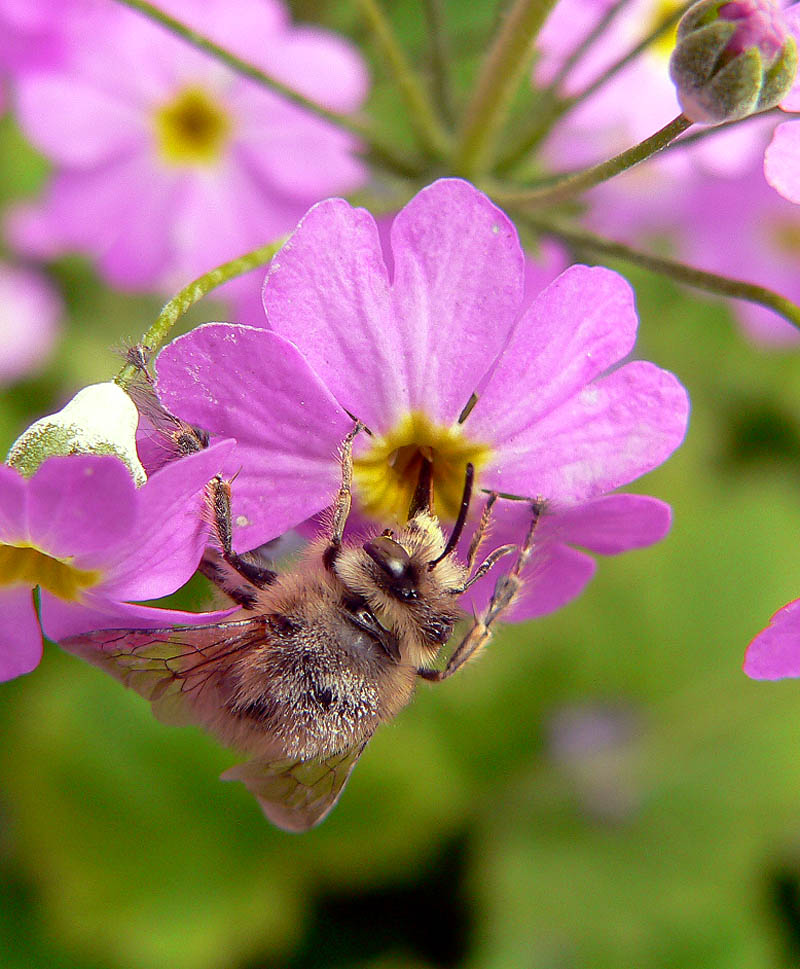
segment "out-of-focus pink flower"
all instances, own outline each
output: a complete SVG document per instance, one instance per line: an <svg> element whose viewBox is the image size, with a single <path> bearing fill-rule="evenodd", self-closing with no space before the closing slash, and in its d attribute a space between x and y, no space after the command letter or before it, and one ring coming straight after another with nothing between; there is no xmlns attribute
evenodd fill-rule
<svg viewBox="0 0 800 969"><path fill-rule="evenodd" d="M357 416L372 432L356 439L355 498L359 516L383 527L405 517L416 483L421 453L431 457L437 511L444 521L456 518L467 461L475 464L477 488L548 499L552 509L551 532L533 566L542 577L518 607L518 616L549 612L577 594L592 574L591 560L567 547L573 542L607 554L657 541L668 528L669 512L662 503L636 496L602 496L662 463L683 439L689 409L685 391L672 375L641 360L616 366L634 347L637 321L630 287L620 276L604 268L570 267L523 310L524 258L513 224L483 195L464 181L446 178L421 191L396 217L390 229L391 274L373 217L337 198L315 205L271 265L263 291L269 331L216 323L201 327L172 343L158 358L159 390L172 411L214 432L237 437L241 470L233 490L237 547L252 547L276 536L329 505L339 485L338 445ZM524 532L524 506L499 502L495 535ZM474 391L479 396L472 410L465 409Z"/></svg>
<svg viewBox="0 0 800 969"><path fill-rule="evenodd" d="M208 529L203 512L203 489L210 478L218 471L233 442L223 442L162 469L137 490L126 466L114 457L85 455L49 458L29 480L7 465L0 465L0 681L31 671L40 662L42 642L33 602L33 588L40 587L42 628L51 640L99 628L150 628L163 625L214 621L220 614L194 614L139 605L140 600L154 599L175 592L193 573L202 555Z"/></svg>
<svg viewBox="0 0 800 969"><path fill-rule="evenodd" d="M794 203L800 204L800 122L786 122L777 126L772 140L765 154L764 167L767 180L777 192ZM792 90L780 106L787 112L800 112L800 74L795 80ZM795 5L784 13L790 29L800 46L800 6Z"/></svg>
<svg viewBox="0 0 800 969"><path fill-rule="evenodd" d="M747 649L744 665L744 672L753 679L775 680L800 676L800 600L794 600L778 611L772 618L769 626L756 636Z"/></svg>
<svg viewBox="0 0 800 969"><path fill-rule="evenodd" d="M40 369L46 362L58 332L59 320L62 310L60 298L46 278L33 270L15 267L0 263L0 385L10 382Z"/></svg>
<svg viewBox="0 0 800 969"><path fill-rule="evenodd" d="M105 4L107 16L102 30L70 47L64 64L20 70L16 77L17 112L24 132L57 168L44 200L16 211L8 223L11 240L24 251L45 258L76 249L95 257L103 274L114 284L131 288L174 288L210 268L289 231L310 203L323 196L356 188L366 176L352 137L231 71L135 12ZM366 95L367 79L362 59L348 43L320 29L293 27L278 0L171 0L163 5L172 15L224 44L328 108L346 112L358 108Z"/></svg>

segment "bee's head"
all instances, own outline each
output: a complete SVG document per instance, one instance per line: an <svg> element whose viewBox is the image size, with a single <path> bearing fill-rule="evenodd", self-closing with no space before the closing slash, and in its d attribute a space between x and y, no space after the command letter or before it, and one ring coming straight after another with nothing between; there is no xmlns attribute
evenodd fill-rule
<svg viewBox="0 0 800 969"><path fill-rule="evenodd" d="M465 569L455 556L455 549L464 527L471 491L473 469L469 466L461 512L447 541L438 520L430 509L429 485L422 474L406 525L396 533L389 529L359 546L343 549L335 561L334 570L349 591L365 601L380 623L398 639L404 660L418 665L429 661L449 638L455 623L461 614L457 600L465 582Z"/></svg>

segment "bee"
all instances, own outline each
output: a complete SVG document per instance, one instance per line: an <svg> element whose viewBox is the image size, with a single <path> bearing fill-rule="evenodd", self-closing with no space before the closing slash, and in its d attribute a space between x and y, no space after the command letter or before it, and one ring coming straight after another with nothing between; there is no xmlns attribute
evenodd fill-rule
<svg viewBox="0 0 800 969"><path fill-rule="evenodd" d="M148 630L104 630L71 637L60 645L108 672L151 702L157 718L172 724L198 724L249 759L224 773L223 779L242 781L257 799L267 819L286 831L302 832L321 822L335 805L362 751L377 727L395 717L411 699L418 678L441 683L477 655L492 635L493 623L515 599L543 506L540 500L531 502L531 524L521 544L500 546L474 567L498 495L490 493L463 564L456 553L470 507L474 469L468 464L459 515L448 538L432 510L432 464L424 458L406 524L359 543L343 540L351 503L353 439L362 427L358 421L341 446L341 482L325 535L310 544L297 568L280 575L255 558L232 550L230 484L218 477L208 487L209 512L218 547L216 559L204 571L242 607L239 615L215 624ZM487 608L468 629L441 669L434 664L463 614L458 599L503 556L517 553L511 570L498 580Z"/></svg>

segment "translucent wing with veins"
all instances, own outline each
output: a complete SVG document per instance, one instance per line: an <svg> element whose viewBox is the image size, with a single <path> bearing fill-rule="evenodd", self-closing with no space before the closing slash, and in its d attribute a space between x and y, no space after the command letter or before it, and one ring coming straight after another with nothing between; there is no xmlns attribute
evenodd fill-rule
<svg viewBox="0 0 800 969"><path fill-rule="evenodd" d="M323 821L337 801L367 741L326 758L285 759L266 725L231 708L232 674L237 664L248 662L253 651L264 648L269 640L269 628L265 617L260 617L205 626L190 626L151 630L103 630L72 637L60 643L67 650L104 670L151 702L156 717L171 725L202 725L226 744L256 757L227 771L222 779L242 781L258 800L267 818L283 830L301 832Z"/></svg>

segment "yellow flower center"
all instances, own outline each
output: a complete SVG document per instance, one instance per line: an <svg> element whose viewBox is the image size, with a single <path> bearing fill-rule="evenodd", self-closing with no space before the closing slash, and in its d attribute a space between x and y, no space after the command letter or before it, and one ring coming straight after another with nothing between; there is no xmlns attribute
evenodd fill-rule
<svg viewBox="0 0 800 969"><path fill-rule="evenodd" d="M653 6L652 14L647 28L642 35L647 35L666 19L685 5L679 0L658 0ZM665 61L669 60L677 40L677 22L672 28L664 32L649 49Z"/></svg>
<svg viewBox="0 0 800 969"><path fill-rule="evenodd" d="M158 146L161 157L169 163L177 165L210 165L220 160L233 126L230 117L201 87L191 87L182 91L174 100L157 111L155 117L155 127Z"/></svg>
<svg viewBox="0 0 800 969"><path fill-rule="evenodd" d="M369 439L370 449L354 460L354 476L357 496L362 510L370 517L382 522L405 521L417 484L423 459L432 461L435 512L440 518L452 520L457 517L463 490L467 463L472 463L477 471L486 464L491 451L487 445L470 441L458 425L447 427L434 424L423 413L413 412L408 414L387 434Z"/></svg>
<svg viewBox="0 0 800 969"><path fill-rule="evenodd" d="M795 255L800 254L800 223L787 219L773 224L772 229L772 238L779 251L788 255Z"/></svg>
<svg viewBox="0 0 800 969"><path fill-rule="evenodd" d="M25 585L31 587L38 585L64 601L80 601L82 590L97 584L101 577L101 573L97 571L88 571L75 568L66 561L52 557L30 546L13 546L0 544L0 586Z"/></svg>

